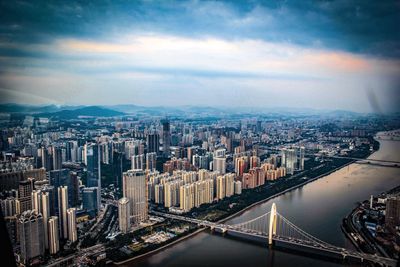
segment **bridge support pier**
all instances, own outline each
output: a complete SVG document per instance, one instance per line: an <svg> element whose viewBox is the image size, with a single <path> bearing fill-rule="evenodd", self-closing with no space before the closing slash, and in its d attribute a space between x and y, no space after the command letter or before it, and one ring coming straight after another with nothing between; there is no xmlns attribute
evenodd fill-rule
<svg viewBox="0 0 400 267"><path fill-rule="evenodd" d="M276 233L277 217L276 205L277 204L273 203L271 208L270 217L269 227L268 240L268 245L271 246L272 246L273 242L273 237Z"/></svg>

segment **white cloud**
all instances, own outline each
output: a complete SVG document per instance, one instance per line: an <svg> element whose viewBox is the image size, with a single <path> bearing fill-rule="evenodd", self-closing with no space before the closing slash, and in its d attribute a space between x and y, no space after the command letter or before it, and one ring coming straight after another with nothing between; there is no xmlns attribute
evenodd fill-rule
<svg viewBox="0 0 400 267"><path fill-rule="evenodd" d="M60 39L51 44L38 46L30 45L31 51L46 51L49 56L29 59L14 60L14 64L26 64L25 69L17 68L17 73L11 68L0 76L0 81L8 88L38 96L38 101L48 102L48 99L64 103L105 104L131 103L150 105L173 105L198 104L202 105L275 106L284 106L342 108L365 111L369 109L368 103L364 96L366 87L379 85L381 89L388 91L391 83L380 83L383 77L400 77L398 62L371 58L339 51L331 51L320 49L310 49L286 43L276 43L253 39L227 40L209 37L199 38L186 38L169 35L148 34L120 36L115 42L105 42L76 39ZM379 96L384 104L390 95L384 94ZM7 57L1 61L9 61Z"/></svg>

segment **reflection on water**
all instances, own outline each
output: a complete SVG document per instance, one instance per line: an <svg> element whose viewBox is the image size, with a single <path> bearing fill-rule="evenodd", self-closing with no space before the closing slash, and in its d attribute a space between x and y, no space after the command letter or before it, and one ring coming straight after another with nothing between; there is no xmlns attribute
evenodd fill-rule
<svg viewBox="0 0 400 267"><path fill-rule="evenodd" d="M371 194L377 194L394 187L400 185L400 168L387 168L376 166L352 164L323 178L257 206L228 222L232 224L249 220L269 211L273 202L275 202L279 213L304 230L320 239L338 246L352 248L351 244L345 238L340 229L341 220L353 209L358 201L368 199ZM186 240L150 257L127 266L242 266L295 266L341 266L337 263L327 262L317 259L280 251L270 251L265 247L204 232ZM375 159L400 160L400 142L392 141L381 141L381 148L370 157Z"/></svg>

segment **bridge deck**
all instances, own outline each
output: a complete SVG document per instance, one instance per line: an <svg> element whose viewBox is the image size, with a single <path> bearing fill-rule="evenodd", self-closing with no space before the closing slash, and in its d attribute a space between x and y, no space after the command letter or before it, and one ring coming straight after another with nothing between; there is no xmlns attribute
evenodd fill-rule
<svg viewBox="0 0 400 267"><path fill-rule="evenodd" d="M278 247L288 248L294 250L321 255L325 257L334 259L355 261L360 263L366 261L385 266L397 266L397 261L393 259L378 256L349 250L331 245L312 237L307 240L276 234L273 237L274 245ZM154 215L162 216L167 218L184 221L196 224L200 226L208 227L217 232L230 235L247 240L268 244L268 233L262 231L243 227L244 224L254 222L263 217L269 216L269 213L261 216L250 221L235 225L231 225L211 222L182 216L165 213L156 212L152 211ZM302 232L303 235L309 235L300 229L294 229ZM289 222L289 227L296 227Z"/></svg>

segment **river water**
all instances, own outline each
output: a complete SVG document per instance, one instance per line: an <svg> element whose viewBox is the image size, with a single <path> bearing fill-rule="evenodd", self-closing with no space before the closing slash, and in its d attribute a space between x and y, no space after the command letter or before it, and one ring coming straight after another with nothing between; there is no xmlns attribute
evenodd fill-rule
<svg viewBox="0 0 400 267"><path fill-rule="evenodd" d="M252 208L239 216L232 219L226 223L231 224L241 222L257 217L269 211L273 202L277 204L277 211L297 226L316 237L331 244L352 249L352 245L345 237L340 228L342 218L346 216L356 205L357 201L362 201L369 198L371 194L377 194L400 185L400 169L358 164L352 164L333 173L290 192L284 194ZM203 232L149 257L127 264L127 266L154 266L158 267L177 266L238 266L242 267L251 266L277 266L281 267L302 266L342 266L340 264L277 250L269 250L265 247L259 245L224 237L208 232ZM369 158L400 161L400 141L381 140L380 149Z"/></svg>

